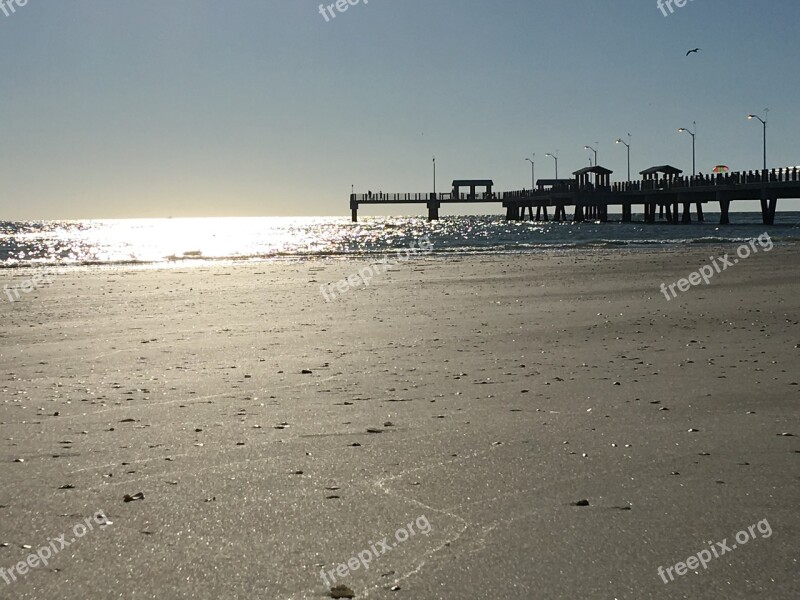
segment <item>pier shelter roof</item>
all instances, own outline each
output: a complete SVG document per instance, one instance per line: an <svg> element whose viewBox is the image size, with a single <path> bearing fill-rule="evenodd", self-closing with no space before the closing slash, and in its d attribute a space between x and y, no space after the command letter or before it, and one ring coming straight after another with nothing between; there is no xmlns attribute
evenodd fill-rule
<svg viewBox="0 0 800 600"><path fill-rule="evenodd" d="M586 167L574 172L575 177L579 188L588 188L592 186L590 182L590 175L594 174L594 187L606 187L610 186L610 175L614 172L599 165L589 167Z"/></svg>
<svg viewBox="0 0 800 600"><path fill-rule="evenodd" d="M493 180L453 180L452 187L493 187L494 185Z"/></svg>
<svg viewBox="0 0 800 600"><path fill-rule="evenodd" d="M640 172L640 175L654 175L658 174L671 175L675 176L680 175L683 171L677 168L670 165L662 165L660 166L655 166L644 170Z"/></svg>
<svg viewBox="0 0 800 600"><path fill-rule="evenodd" d="M614 172L602 166L592 166L590 167L586 167L574 172L573 175L578 176L589 174L610 175Z"/></svg>

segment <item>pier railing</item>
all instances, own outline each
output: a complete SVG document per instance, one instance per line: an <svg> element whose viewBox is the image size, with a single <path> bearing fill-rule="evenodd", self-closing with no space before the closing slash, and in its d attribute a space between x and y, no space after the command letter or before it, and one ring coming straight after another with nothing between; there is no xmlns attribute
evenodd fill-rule
<svg viewBox="0 0 800 600"><path fill-rule="evenodd" d="M495 202L503 199L503 194L492 192L493 193L482 192L474 194L466 193L461 193L457 196L451 193L438 193L434 195L430 193L399 193L369 192L365 194L353 194L352 197L357 203L382 203L380 202L393 203L416 202L422 203L430 201L432 199L442 202L456 202L460 201L467 202Z"/></svg>
<svg viewBox="0 0 800 600"><path fill-rule="evenodd" d="M627 182L617 182L612 185L611 192L630 192L684 188L727 186L747 185L769 183L793 183L800 182L800 168L793 167L759 171L751 171L690 176L677 177L658 180L647 180Z"/></svg>
<svg viewBox="0 0 800 600"><path fill-rule="evenodd" d="M765 171L751 171L690 176L667 178L656 180L643 180L614 183L610 186L598 186L591 184L579 186L575 183L563 184L543 190L524 190L505 192L501 194L502 200L516 200L540 197L548 197L558 193L585 192L603 192L620 193L708 187L748 185L771 183L800 183L800 167L774 169Z"/></svg>
<svg viewBox="0 0 800 600"><path fill-rule="evenodd" d="M427 202L430 198L431 193L395 193L373 192L369 192L365 194L355 194L354 197L357 202L386 202L390 203L407 202Z"/></svg>

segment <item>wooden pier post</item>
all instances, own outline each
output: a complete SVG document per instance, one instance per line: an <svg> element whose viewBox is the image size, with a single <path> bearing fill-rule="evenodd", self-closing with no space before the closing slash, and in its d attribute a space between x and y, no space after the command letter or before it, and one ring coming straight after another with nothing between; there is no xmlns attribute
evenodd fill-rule
<svg viewBox="0 0 800 600"><path fill-rule="evenodd" d="M651 223L655 223L656 219L656 213L657 203L653 202L648 199L645 206L648 210L649 214L647 215L646 222Z"/></svg>
<svg viewBox="0 0 800 600"><path fill-rule="evenodd" d="M703 211L702 204L703 203L700 202L696 203L697 214L697 218L698 222L704 222L704 216Z"/></svg>
<svg viewBox="0 0 800 600"><path fill-rule="evenodd" d="M682 224L691 224L691 202L683 202L683 207Z"/></svg>
<svg viewBox="0 0 800 600"><path fill-rule="evenodd" d="M358 222L358 209L359 205L355 198L355 194L351 194L350 202L351 214L351 218L353 223Z"/></svg>
<svg viewBox="0 0 800 600"><path fill-rule="evenodd" d="M777 204L777 198L772 198L762 197L760 201L762 214L762 224L767 225L774 225L774 221Z"/></svg>
<svg viewBox="0 0 800 600"><path fill-rule="evenodd" d="M439 212L440 204L435 193L431 193L427 204L428 212L428 222L440 219L439 218Z"/></svg>
<svg viewBox="0 0 800 600"><path fill-rule="evenodd" d="M729 214L730 200L725 198L725 195L721 192L717 192L716 195L717 200L720 206L720 225L726 225L730 224Z"/></svg>

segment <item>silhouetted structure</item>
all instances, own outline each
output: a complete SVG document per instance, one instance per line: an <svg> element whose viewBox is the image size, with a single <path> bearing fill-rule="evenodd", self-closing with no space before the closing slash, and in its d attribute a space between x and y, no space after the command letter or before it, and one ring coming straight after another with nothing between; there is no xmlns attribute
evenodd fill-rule
<svg viewBox="0 0 800 600"><path fill-rule="evenodd" d="M609 206L621 206L623 222L631 222L633 205L640 205L644 207L645 222L656 222L656 208L660 206L668 222L678 223L679 205L683 205L682 223L691 223L691 203L697 203L698 221L703 219L702 204L709 202L718 202L720 207L720 224L729 224L729 211L731 202L737 200L757 200L761 201L762 221L765 225L774 224L778 198L800 198L800 167L685 177L680 169L665 164L641 171L642 180L610 183L611 171L601 167L591 167L577 171L575 180L538 180L536 190L527 190L493 193L491 180L458 180L453 182L453 194L422 193L388 194L351 194L350 201L353 222L357 221L358 208L362 204L427 204L429 220L437 219L439 206L444 203L499 202L505 208L508 220L523 220L526 207L533 221L533 208L537 208L536 219L548 220L547 207L555 207L554 220L566 220L566 206L575 206L573 221L581 221L585 218L597 218L602 221L607 220ZM485 187L487 192L480 194L476 192L477 187ZM470 194L460 192L461 187L470 187ZM597 175L595 184L588 181L591 174Z"/></svg>
<svg viewBox="0 0 800 600"><path fill-rule="evenodd" d="M683 171L670 165L661 165L652 167L641 171L642 180L648 182L658 188L663 188L671 184L676 178L680 177ZM667 204L658 204L658 218L663 219L666 211L666 220L669 222L677 222L677 204L673 205ZM650 204L645 204L645 222L656 222L655 207L651 207ZM701 204L698 202L698 220L702 222L703 218Z"/></svg>
<svg viewBox="0 0 800 600"><path fill-rule="evenodd" d="M485 188L485 192L481 198L484 200L493 198L492 188L494 184L492 180L454 180L452 183L452 198L461 198L460 189L463 187L471 189L465 201L475 201L477 196L476 193L476 188L481 187Z"/></svg>
<svg viewBox="0 0 800 600"><path fill-rule="evenodd" d="M593 166L586 167L574 172L578 190L592 192L606 191L610 190L610 175L614 172L597 164ZM582 202L576 202L576 213L575 220L580 221L584 219L598 219L604 222L608 219L608 204L601 202L594 202L593 199L587 198ZM590 175L595 175L595 184L590 181Z"/></svg>

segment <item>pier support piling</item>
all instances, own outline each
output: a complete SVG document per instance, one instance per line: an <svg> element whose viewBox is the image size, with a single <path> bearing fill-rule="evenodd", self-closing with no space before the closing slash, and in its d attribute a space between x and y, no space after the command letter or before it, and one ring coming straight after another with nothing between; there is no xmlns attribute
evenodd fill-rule
<svg viewBox="0 0 800 600"><path fill-rule="evenodd" d="M725 198L721 191L716 194L720 207L720 225L726 225L730 224L729 213L730 204L730 200Z"/></svg>
<svg viewBox="0 0 800 600"><path fill-rule="evenodd" d="M761 198L762 223L765 225L774 225L775 214L777 206L777 198Z"/></svg>
<svg viewBox="0 0 800 600"><path fill-rule="evenodd" d="M439 218L439 213L440 203L436 197L437 194L431 193L429 200L427 204L428 212L428 222L440 219Z"/></svg>
<svg viewBox="0 0 800 600"><path fill-rule="evenodd" d="M354 194L351 194L350 200L351 216L352 222L356 223L358 220L358 210L359 206Z"/></svg>
<svg viewBox="0 0 800 600"><path fill-rule="evenodd" d="M656 212L657 204L653 202L649 202L651 203L648 203L649 207L649 221L647 222L654 223L656 222Z"/></svg>
<svg viewBox="0 0 800 600"><path fill-rule="evenodd" d="M683 207L682 224L691 224L691 203L687 202L683 202Z"/></svg>

